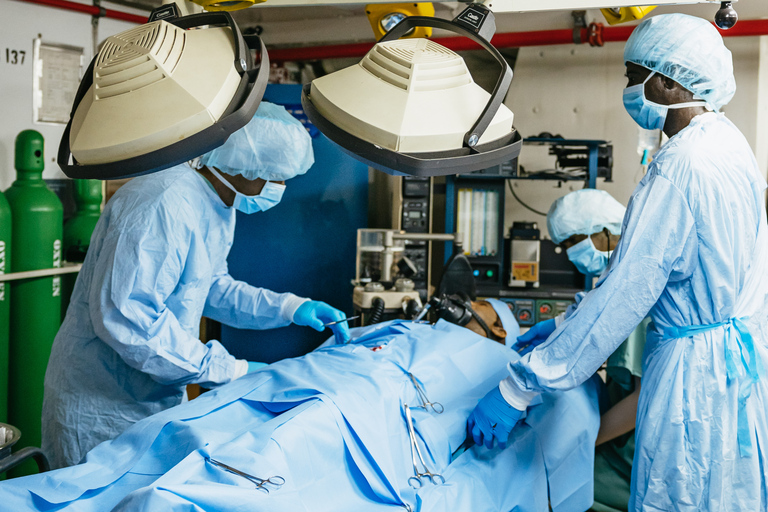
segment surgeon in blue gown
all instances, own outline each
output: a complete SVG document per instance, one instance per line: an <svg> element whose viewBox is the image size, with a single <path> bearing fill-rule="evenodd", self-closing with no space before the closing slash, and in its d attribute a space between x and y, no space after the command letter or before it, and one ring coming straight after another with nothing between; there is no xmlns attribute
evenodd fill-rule
<svg viewBox="0 0 768 512"><path fill-rule="evenodd" d="M236 209L247 214L263 211L278 204L285 189L284 181L307 171L314 161L311 141L304 127L281 107L263 102L252 120L218 148L202 156L193 166L186 164L131 180L111 198L95 229L86 259L79 275L65 319L55 339L46 373L42 423L42 445L54 468L77 464L93 446L115 437L137 421L183 402L187 384L196 383L211 388L230 382L257 368L259 364L236 359L217 341L199 342L199 326L202 315L238 328L267 329L295 323L323 331L323 324L345 318L342 312L324 303L260 288L235 280L229 275L226 260L234 238ZM347 325L342 323L335 326L336 340L345 343L349 338Z"/></svg>
<svg viewBox="0 0 768 512"><path fill-rule="evenodd" d="M662 129L669 136L631 197L623 223L621 239L602 278L572 314L540 345L509 368L509 377L479 403L471 417L487 437L504 440L531 399L542 392L571 388L590 377L648 313L652 319L643 356L643 384L639 399L629 511L756 511L768 508L766 481L768 430L768 382L763 370L768 352L768 229L765 206L766 184L744 135L719 111L735 93L731 54L712 25L704 20L676 13L648 18L633 31L624 51L628 82L623 101L630 116L644 129Z"/></svg>

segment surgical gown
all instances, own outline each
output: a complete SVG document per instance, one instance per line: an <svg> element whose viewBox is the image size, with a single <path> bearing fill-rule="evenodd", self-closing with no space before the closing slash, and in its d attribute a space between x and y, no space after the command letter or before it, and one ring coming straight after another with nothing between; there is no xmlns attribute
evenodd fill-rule
<svg viewBox="0 0 768 512"><path fill-rule="evenodd" d="M596 287L547 341L518 362L510 364L510 376L501 386L523 398L539 392L570 388L588 379L649 312L655 327L649 331L643 359L643 379L638 409L630 510L751 511L766 510L766 448L768 441L768 378L764 375L752 384L751 376L762 371L768 354L768 307L768 232L765 209L765 183L748 143L738 129L722 114L708 113L698 116L659 151L632 196L623 224L622 237L607 270ZM671 329L720 323L725 324L699 333L670 334ZM745 332L733 318L742 319L752 337ZM739 404L740 391L750 396Z"/></svg>
<svg viewBox="0 0 768 512"><path fill-rule="evenodd" d="M228 382L237 376L235 360L218 341L199 342L199 323L202 315L238 328L265 329L289 325L296 309L305 300L290 294L279 294L234 280L228 273L226 259L234 238L235 211L225 205L205 179L185 164L133 180L122 187L110 200L95 229L85 262L75 285L67 315L55 339L46 373L42 423L42 446L55 468L76 464L93 446L115 437L136 421L181 403L187 384L196 383L212 388Z"/></svg>

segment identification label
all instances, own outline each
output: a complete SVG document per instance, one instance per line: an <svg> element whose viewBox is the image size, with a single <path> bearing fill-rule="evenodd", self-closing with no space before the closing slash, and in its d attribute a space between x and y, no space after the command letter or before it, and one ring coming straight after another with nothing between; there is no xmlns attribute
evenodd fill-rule
<svg viewBox="0 0 768 512"><path fill-rule="evenodd" d="M532 262L519 263L513 262L512 265L512 275L514 280L529 282L535 282L539 280L538 263Z"/></svg>

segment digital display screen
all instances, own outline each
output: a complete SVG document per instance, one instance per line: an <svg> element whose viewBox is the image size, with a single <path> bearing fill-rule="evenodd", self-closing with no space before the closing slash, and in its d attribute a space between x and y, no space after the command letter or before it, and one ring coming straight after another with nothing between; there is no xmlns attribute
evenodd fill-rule
<svg viewBox="0 0 768 512"><path fill-rule="evenodd" d="M419 211L409 211L408 214L408 218L415 219L417 219L421 217L421 212Z"/></svg>

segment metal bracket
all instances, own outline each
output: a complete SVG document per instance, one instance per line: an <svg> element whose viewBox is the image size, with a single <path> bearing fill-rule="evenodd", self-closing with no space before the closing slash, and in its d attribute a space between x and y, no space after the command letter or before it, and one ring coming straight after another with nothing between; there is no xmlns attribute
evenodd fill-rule
<svg viewBox="0 0 768 512"><path fill-rule="evenodd" d="M586 10L575 10L570 12L573 19L574 26L573 31L573 40L574 44L581 44L581 30L587 28L586 14Z"/></svg>
<svg viewBox="0 0 768 512"><path fill-rule="evenodd" d="M93 6L98 8L99 9L99 13L92 16L92 23L97 24L98 24L98 18L105 17L106 15L106 10L105 8L101 6L101 1L99 0L92 0L92 4Z"/></svg>

